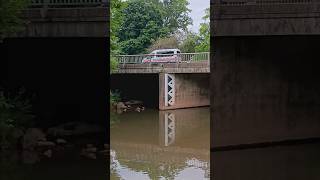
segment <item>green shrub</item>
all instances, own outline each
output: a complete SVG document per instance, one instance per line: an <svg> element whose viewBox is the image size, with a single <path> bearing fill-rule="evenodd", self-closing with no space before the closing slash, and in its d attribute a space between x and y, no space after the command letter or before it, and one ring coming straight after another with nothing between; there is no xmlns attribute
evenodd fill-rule
<svg viewBox="0 0 320 180"><path fill-rule="evenodd" d="M116 61L116 57L112 57L111 55L110 60L110 73L111 73L115 72L118 68L118 64L119 64L117 60Z"/></svg>
<svg viewBox="0 0 320 180"><path fill-rule="evenodd" d="M121 101L120 94L121 93L117 90L113 91L115 92L110 91L110 102L111 104L116 103Z"/></svg>
<svg viewBox="0 0 320 180"><path fill-rule="evenodd" d="M21 88L18 92L13 95L4 91L0 91L0 145L3 149L5 147L9 147L12 142L12 133L14 128L25 128L31 126L33 122L34 116L32 113L32 106L30 100L30 98L25 95L25 89Z"/></svg>

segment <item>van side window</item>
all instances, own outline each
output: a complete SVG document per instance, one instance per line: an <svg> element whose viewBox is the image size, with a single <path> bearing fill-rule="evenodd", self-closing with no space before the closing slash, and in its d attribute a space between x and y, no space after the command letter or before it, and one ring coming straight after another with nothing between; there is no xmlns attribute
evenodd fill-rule
<svg viewBox="0 0 320 180"><path fill-rule="evenodd" d="M174 54L174 51L164 51L162 52L158 52L158 54Z"/></svg>
<svg viewBox="0 0 320 180"><path fill-rule="evenodd" d="M159 57L173 56L174 52L175 51L164 51L156 53L160 55Z"/></svg>

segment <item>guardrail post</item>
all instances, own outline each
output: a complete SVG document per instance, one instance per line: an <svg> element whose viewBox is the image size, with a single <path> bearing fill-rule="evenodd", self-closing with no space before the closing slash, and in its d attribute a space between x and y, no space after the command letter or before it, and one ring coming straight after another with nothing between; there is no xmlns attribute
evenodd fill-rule
<svg viewBox="0 0 320 180"><path fill-rule="evenodd" d="M44 8L48 8L48 6L50 2L50 0L46 0L42 1L44 2L43 6Z"/></svg>
<svg viewBox="0 0 320 180"><path fill-rule="evenodd" d="M51 0L43 0L42 8L40 10L40 14L42 18L45 18L47 15L48 8L50 1Z"/></svg>

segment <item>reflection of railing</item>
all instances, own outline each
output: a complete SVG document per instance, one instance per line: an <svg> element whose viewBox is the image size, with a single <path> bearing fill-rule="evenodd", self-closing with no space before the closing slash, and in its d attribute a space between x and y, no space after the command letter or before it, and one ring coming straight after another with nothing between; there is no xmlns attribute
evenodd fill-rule
<svg viewBox="0 0 320 180"><path fill-rule="evenodd" d="M151 63L160 63L158 62L165 63L175 63L188 62L209 61L210 59L210 53L208 52L204 52L200 53L191 53L171 54L152 54L132 55L124 55L114 56L116 57L119 64L132 64Z"/></svg>
<svg viewBox="0 0 320 180"><path fill-rule="evenodd" d="M57 6L61 7L70 6L98 6L105 5L107 4L109 0L31 0L31 4L30 2L31 7L52 6Z"/></svg>

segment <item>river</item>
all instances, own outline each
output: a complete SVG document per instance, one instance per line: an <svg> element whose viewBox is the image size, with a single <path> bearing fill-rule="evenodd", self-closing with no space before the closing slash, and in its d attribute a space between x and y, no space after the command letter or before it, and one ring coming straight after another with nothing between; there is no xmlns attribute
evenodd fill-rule
<svg viewBox="0 0 320 180"><path fill-rule="evenodd" d="M162 111L154 110L146 110L142 112L130 112L124 113L118 116L118 122L110 130L111 152L111 180L119 179L142 180L174 179L189 180L205 180L209 179L210 169L210 110L208 106L203 108L194 108L175 110Z"/></svg>

